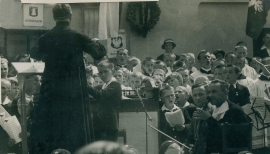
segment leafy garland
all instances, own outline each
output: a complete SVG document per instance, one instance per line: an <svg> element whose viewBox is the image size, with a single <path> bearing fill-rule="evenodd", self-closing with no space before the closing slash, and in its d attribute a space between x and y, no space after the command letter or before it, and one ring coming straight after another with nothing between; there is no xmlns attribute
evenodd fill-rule
<svg viewBox="0 0 270 154"><path fill-rule="evenodd" d="M129 25L131 30L137 32L139 35L144 37L145 38L148 32L155 27L159 20L161 10L156 2L132 2L134 3L129 3L126 17L126 21L127 21ZM137 15L139 18L139 20L137 20Z"/></svg>

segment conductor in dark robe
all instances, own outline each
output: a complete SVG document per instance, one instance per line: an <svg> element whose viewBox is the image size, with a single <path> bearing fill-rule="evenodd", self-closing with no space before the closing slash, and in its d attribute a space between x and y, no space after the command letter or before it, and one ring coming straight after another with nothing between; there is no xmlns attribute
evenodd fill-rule
<svg viewBox="0 0 270 154"><path fill-rule="evenodd" d="M103 58L106 54L106 51L103 45L82 34L70 28L72 12L70 5L66 4L56 4L52 10L54 19L56 22L56 26L45 34L40 37L35 47L32 49L30 54L32 58L45 62L45 68L42 77L42 82L39 99L39 102L34 105L33 122L31 127L32 153L47 154L56 149L66 149L72 153L81 146L83 146L89 142L94 141L90 134L91 130L91 120L89 112L90 112L88 95L86 90L87 85L84 62L83 59L83 51L91 55L94 59L99 60Z"/></svg>

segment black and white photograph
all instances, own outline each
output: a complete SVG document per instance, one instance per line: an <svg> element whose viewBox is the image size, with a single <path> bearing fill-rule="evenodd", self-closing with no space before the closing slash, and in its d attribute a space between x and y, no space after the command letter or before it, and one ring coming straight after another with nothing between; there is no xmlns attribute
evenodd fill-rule
<svg viewBox="0 0 270 154"><path fill-rule="evenodd" d="M0 0L0 59L1 63L0 128L0 154L270 154L270 14L270 0Z"/></svg>

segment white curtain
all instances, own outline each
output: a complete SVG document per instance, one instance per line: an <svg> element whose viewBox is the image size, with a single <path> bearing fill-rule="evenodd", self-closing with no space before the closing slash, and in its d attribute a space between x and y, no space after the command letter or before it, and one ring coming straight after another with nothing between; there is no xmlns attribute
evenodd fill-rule
<svg viewBox="0 0 270 154"><path fill-rule="evenodd" d="M99 14L99 29L98 38L101 40L108 39L106 38L116 37L118 36L119 24L119 2L109 2L107 3L103 2L105 3L100 3Z"/></svg>

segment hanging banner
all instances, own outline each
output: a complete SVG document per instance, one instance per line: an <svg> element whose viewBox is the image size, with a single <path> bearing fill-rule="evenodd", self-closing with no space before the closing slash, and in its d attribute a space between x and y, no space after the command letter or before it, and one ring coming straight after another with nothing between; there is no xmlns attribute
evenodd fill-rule
<svg viewBox="0 0 270 154"><path fill-rule="evenodd" d="M24 26L43 26L43 4L25 4L23 5L24 17Z"/></svg>
<svg viewBox="0 0 270 154"><path fill-rule="evenodd" d="M109 58L113 58L116 57L117 50L122 49L126 49L126 35L125 30L120 29L122 30L119 31L119 35L116 37L108 38L107 41L107 54Z"/></svg>
<svg viewBox="0 0 270 154"><path fill-rule="evenodd" d="M21 3L41 3L45 4L52 3L84 3L99 2L132 2L145 1L143 2L148 1L160 1L158 0L21 0Z"/></svg>

